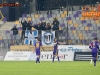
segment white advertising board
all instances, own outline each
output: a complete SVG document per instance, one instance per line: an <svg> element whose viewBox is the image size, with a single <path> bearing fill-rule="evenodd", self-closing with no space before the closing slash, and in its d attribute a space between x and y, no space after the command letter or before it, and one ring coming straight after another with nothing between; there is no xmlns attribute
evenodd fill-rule
<svg viewBox="0 0 100 75"><path fill-rule="evenodd" d="M58 48L60 51L66 51L71 52L69 51L74 52L86 52L91 51L89 48L89 46L81 45L59 45Z"/></svg>
<svg viewBox="0 0 100 75"><path fill-rule="evenodd" d="M77 52L90 52L91 50L90 51L89 46L81 45L83 46L77 45L59 45L58 48L59 51L58 54L60 58L60 61L73 61L74 57L74 53ZM7 53L4 60L18 61L29 61L27 60L31 61L29 60L35 61L36 59L36 53L34 52L35 53L29 52L7 52ZM41 52L40 60L43 61L52 61L53 55L53 51L47 51L45 52ZM56 56L55 61L57 61L57 57Z"/></svg>
<svg viewBox="0 0 100 75"><path fill-rule="evenodd" d="M60 60L61 61L73 61L74 56L74 52L66 52L68 51L64 52L59 51L59 55L58 53ZM43 61L52 61L53 55L53 51L49 51L47 52L41 52L40 60ZM29 59L30 60L36 60L36 55L33 53L32 53ZM55 57L55 61L57 61L57 57Z"/></svg>
<svg viewBox="0 0 100 75"><path fill-rule="evenodd" d="M31 52L7 52L7 53L4 60L19 61L27 61L29 58L31 54Z"/></svg>

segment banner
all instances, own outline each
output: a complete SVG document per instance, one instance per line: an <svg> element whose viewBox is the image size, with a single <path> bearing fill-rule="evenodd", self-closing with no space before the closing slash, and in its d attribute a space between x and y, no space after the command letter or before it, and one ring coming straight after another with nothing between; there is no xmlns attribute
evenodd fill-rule
<svg viewBox="0 0 100 75"><path fill-rule="evenodd" d="M76 60L88 60L92 59L91 51L88 46L84 46L83 44L83 46L77 45L59 45L58 48L59 51L58 52L59 56L61 61L73 61L73 59ZM7 54L4 60L36 60L36 53L34 52L35 53L29 52L7 52ZM53 48L51 47L47 47L43 49L47 51L45 51L41 52L40 60L43 61L52 61L53 55L52 56L53 52ZM57 58L55 58L55 61L57 61ZM100 60L100 56L98 56L99 58ZM74 55L75 52L75 57Z"/></svg>
<svg viewBox="0 0 100 75"><path fill-rule="evenodd" d="M18 61L30 60L35 61L36 59L36 53L34 52L35 53L29 52L7 52L7 53L4 60ZM60 61L73 61L74 56L74 52L66 52L68 51L64 52L60 51L59 52ZM53 51L48 51L46 52L41 52L40 60L43 61L52 61L53 55ZM57 57L55 57L55 61L57 61Z"/></svg>
<svg viewBox="0 0 100 75"><path fill-rule="evenodd" d="M6 55L7 51L0 51L0 60L4 60L4 59Z"/></svg>
<svg viewBox="0 0 100 75"><path fill-rule="evenodd" d="M38 37L38 31L36 30L32 31L25 31L25 37L24 44L31 45L29 44L34 45L36 43L36 39L34 38Z"/></svg>
<svg viewBox="0 0 100 75"><path fill-rule="evenodd" d="M24 61L28 60L32 52L7 52L7 53L4 60L19 61Z"/></svg>
<svg viewBox="0 0 100 75"><path fill-rule="evenodd" d="M52 61L53 56L53 52L51 51L47 51L49 52L41 52L40 60L43 61ZM56 61L56 58L55 59Z"/></svg>
<svg viewBox="0 0 100 75"><path fill-rule="evenodd" d="M92 53L90 52L75 52L74 59L76 61L88 61L92 59ZM98 58L100 61L100 51L98 54Z"/></svg>
<svg viewBox="0 0 100 75"><path fill-rule="evenodd" d="M73 61L74 57L74 52L73 51L61 50L59 48L59 53L58 51L60 58L60 60L65 61Z"/></svg>
<svg viewBox="0 0 100 75"><path fill-rule="evenodd" d="M74 57L74 52L64 52L66 53L60 52L59 55L60 61L73 61ZM47 52L41 52L40 60L43 61L52 61L53 57L53 51L49 51ZM29 60L34 60L32 61L36 60L36 54L34 53L32 53L29 58ZM58 61L57 57L55 57L55 61Z"/></svg>
<svg viewBox="0 0 100 75"><path fill-rule="evenodd" d="M49 52L41 52L40 60L43 61L52 61L53 56L52 53L54 52L50 51L47 51ZM29 58L29 60L35 61L36 59L36 53L34 52L33 54L32 52ZM55 60L56 60L56 59L55 58Z"/></svg>
<svg viewBox="0 0 100 75"><path fill-rule="evenodd" d="M74 52L87 52L91 51L89 48L89 46L81 45L83 46L77 45L59 45L58 48L60 51L66 51L71 52L69 51Z"/></svg>
<svg viewBox="0 0 100 75"><path fill-rule="evenodd" d="M54 41L55 35L55 31L42 31L42 38L41 38L43 46L44 45L52 45L52 44Z"/></svg>

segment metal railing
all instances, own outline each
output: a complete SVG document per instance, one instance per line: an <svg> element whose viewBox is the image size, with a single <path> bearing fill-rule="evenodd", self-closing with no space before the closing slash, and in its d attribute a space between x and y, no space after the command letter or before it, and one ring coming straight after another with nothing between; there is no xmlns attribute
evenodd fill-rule
<svg viewBox="0 0 100 75"><path fill-rule="evenodd" d="M77 34L67 33L66 31L60 30L62 31L55 31L55 35L54 33L55 37L59 40L58 41L62 42L66 42L66 45L89 45L89 44L93 39L94 37L98 37L98 40L100 40L100 38L98 34L97 36L98 33L98 29L96 33L96 30L94 30L95 34L96 35L92 36L94 34L90 33L88 34L87 32L87 36L86 36L84 36L85 34L81 35L77 32L75 33ZM20 30L19 30L17 35L13 34L13 32L11 31L0 31L0 50L4 50L5 49L9 50L10 46L17 45L22 45L26 44L25 41L26 40L30 38L28 34L30 31L28 33L24 31ZM42 38L44 35L43 36L42 31L39 31L35 30L38 32L34 33L32 33L33 36L31 36L32 38L30 39L34 38L34 39L39 38L42 40ZM27 43L28 45L32 45L32 41L31 43ZM35 38L34 36L34 34L37 36ZM45 33L48 32L50 31L45 31ZM80 37L84 37L83 36L85 37L83 38ZM52 31L51 32L52 34Z"/></svg>

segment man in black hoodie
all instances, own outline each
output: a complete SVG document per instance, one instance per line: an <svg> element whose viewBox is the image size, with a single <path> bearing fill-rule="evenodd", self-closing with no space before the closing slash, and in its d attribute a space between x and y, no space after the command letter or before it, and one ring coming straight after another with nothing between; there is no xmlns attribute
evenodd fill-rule
<svg viewBox="0 0 100 75"><path fill-rule="evenodd" d="M29 32L32 28L32 24L30 20L29 20L27 24L27 30L29 30Z"/></svg>
<svg viewBox="0 0 100 75"><path fill-rule="evenodd" d="M25 31L27 27L27 23L24 19L22 22L21 20L22 28L22 32L21 39L24 39L25 35Z"/></svg>
<svg viewBox="0 0 100 75"><path fill-rule="evenodd" d="M16 25L14 25L14 27L10 30L13 31L13 36L14 44L18 44L17 40L19 39L17 39L18 35L18 28L17 30Z"/></svg>

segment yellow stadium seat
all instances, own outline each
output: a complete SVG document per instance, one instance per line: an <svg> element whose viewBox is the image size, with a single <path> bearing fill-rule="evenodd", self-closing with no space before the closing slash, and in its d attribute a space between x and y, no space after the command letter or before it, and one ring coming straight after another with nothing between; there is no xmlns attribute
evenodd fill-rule
<svg viewBox="0 0 100 75"><path fill-rule="evenodd" d="M95 7L94 6L92 11L97 11L97 8Z"/></svg>
<svg viewBox="0 0 100 75"><path fill-rule="evenodd" d="M82 36L84 35L81 33L78 34L80 38Z"/></svg>
<svg viewBox="0 0 100 75"><path fill-rule="evenodd" d="M72 42L72 40L68 40L68 44L71 44Z"/></svg>
<svg viewBox="0 0 100 75"><path fill-rule="evenodd" d="M99 20L96 20L95 23L98 24L99 24Z"/></svg>
<svg viewBox="0 0 100 75"><path fill-rule="evenodd" d="M29 16L28 21L33 19L30 17Z"/></svg>
<svg viewBox="0 0 100 75"><path fill-rule="evenodd" d="M72 20L70 20L69 19L68 24L72 24Z"/></svg>
<svg viewBox="0 0 100 75"><path fill-rule="evenodd" d="M89 30L89 27L85 27L85 30Z"/></svg>
<svg viewBox="0 0 100 75"><path fill-rule="evenodd" d="M85 20L85 18L83 17L81 17L80 20Z"/></svg>
<svg viewBox="0 0 100 75"><path fill-rule="evenodd" d="M65 16L67 13L67 11L64 11Z"/></svg>
<svg viewBox="0 0 100 75"><path fill-rule="evenodd" d="M76 30L73 30L72 33L75 34L76 34Z"/></svg>
<svg viewBox="0 0 100 75"><path fill-rule="evenodd" d="M64 18L65 16L65 14L61 14L61 17Z"/></svg>
<svg viewBox="0 0 100 75"><path fill-rule="evenodd" d="M35 14L35 18L39 18L39 14Z"/></svg>
<svg viewBox="0 0 100 75"><path fill-rule="evenodd" d="M22 32L22 30L17 31L19 32L20 35Z"/></svg>
<svg viewBox="0 0 100 75"><path fill-rule="evenodd" d="M16 24L20 24L19 20L14 23Z"/></svg>
<svg viewBox="0 0 100 75"><path fill-rule="evenodd" d="M36 30L33 26L32 29L32 30Z"/></svg>
<svg viewBox="0 0 100 75"><path fill-rule="evenodd" d="M85 17L85 20L89 20L90 18L89 17Z"/></svg>
<svg viewBox="0 0 100 75"><path fill-rule="evenodd" d="M84 37L82 36L79 37L80 40L84 40Z"/></svg>
<svg viewBox="0 0 100 75"><path fill-rule="evenodd" d="M75 22L74 27L78 27L78 23L76 23Z"/></svg>
<svg viewBox="0 0 100 75"><path fill-rule="evenodd" d="M0 40L2 40L2 36L0 36Z"/></svg>
<svg viewBox="0 0 100 75"><path fill-rule="evenodd" d="M59 30L62 30L62 27L59 27Z"/></svg>

